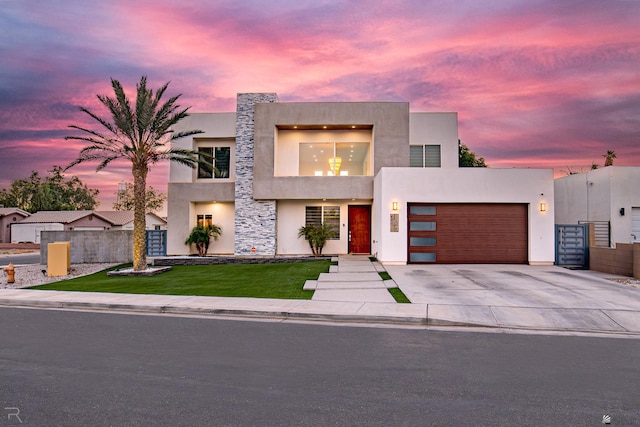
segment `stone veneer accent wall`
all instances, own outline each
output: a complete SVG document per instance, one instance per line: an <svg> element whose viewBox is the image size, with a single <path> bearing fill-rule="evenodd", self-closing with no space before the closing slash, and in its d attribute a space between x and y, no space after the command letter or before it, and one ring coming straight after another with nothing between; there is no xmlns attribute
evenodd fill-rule
<svg viewBox="0 0 640 427"><path fill-rule="evenodd" d="M236 136L236 159L235 198L235 255L263 255L276 256L276 200L254 200L253 195L254 161L254 103L272 103L277 102L277 95L273 93L246 93L237 95ZM255 252L252 252L251 248L255 248Z"/></svg>

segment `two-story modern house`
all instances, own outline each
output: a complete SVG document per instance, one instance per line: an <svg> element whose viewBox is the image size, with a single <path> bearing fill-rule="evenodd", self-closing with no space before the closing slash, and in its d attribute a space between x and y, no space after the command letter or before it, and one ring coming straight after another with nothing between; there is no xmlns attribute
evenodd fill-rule
<svg viewBox="0 0 640 427"><path fill-rule="evenodd" d="M193 114L181 121L177 130L201 129L204 133L179 140L174 145L201 151L211 164L194 170L178 164L171 164L168 192L168 255L190 254L190 249L184 242L193 226L212 222L222 227L223 235L210 246L210 254L259 255L267 256L309 254L310 250L306 241L298 236L299 227L309 224L326 223L336 231L336 237L326 243L324 252L328 254L372 254L386 264L423 263L515 263L552 264L554 259L553 170L470 168L458 168L458 129L456 113L410 113L408 103L394 102L281 103L273 93L238 94L236 112Z"/></svg>

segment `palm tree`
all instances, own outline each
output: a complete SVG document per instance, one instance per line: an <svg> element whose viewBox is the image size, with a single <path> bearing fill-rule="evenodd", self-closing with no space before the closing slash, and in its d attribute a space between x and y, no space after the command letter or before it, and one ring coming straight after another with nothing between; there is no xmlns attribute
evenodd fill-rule
<svg viewBox="0 0 640 427"><path fill-rule="evenodd" d="M604 158L605 156L605 163L604 165L605 167L614 165L613 164L613 159L615 159L617 157L615 151L611 150L608 150L606 154L603 155Z"/></svg>
<svg viewBox="0 0 640 427"><path fill-rule="evenodd" d="M98 100L109 110L110 118L103 118L84 107L79 108L101 125L101 130L93 130L71 124L71 128L84 132L85 136L66 136L66 140L79 140L88 143L80 152L79 157L68 165L65 170L80 163L96 160L100 161L96 171L100 171L114 160L124 159L130 162L134 183L134 214L133 267L135 271L146 270L146 237L145 206L146 180L150 165L154 164L161 160L171 160L195 169L199 161L198 153L192 150L167 147L167 143L179 138L203 132L199 130L193 130L175 133L171 128L188 115L189 108L181 109L176 102L181 95L174 96L161 104L161 99L168 86L168 82L155 92L147 87L147 77L143 75L137 86L137 93L134 108L126 95L120 82L112 78L111 83L115 96L97 95Z"/></svg>

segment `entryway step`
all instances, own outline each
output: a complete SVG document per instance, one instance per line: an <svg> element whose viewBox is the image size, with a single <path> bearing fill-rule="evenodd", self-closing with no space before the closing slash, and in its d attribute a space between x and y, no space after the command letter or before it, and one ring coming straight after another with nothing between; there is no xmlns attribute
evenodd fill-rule
<svg viewBox="0 0 640 427"><path fill-rule="evenodd" d="M344 273L341 272L337 273L320 273L318 280L320 282L351 282L374 281L382 281L382 279L378 273L374 272L350 273Z"/></svg>

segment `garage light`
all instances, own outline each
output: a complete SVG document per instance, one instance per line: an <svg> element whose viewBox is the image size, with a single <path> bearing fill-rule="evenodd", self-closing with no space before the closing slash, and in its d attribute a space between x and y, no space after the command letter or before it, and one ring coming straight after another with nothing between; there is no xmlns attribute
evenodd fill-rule
<svg viewBox="0 0 640 427"><path fill-rule="evenodd" d="M547 207L546 203L540 203L539 208L540 212L545 212L547 211Z"/></svg>
<svg viewBox="0 0 640 427"><path fill-rule="evenodd" d="M392 203L392 210L394 211L398 211L398 203L399 202L395 201L393 202Z"/></svg>

